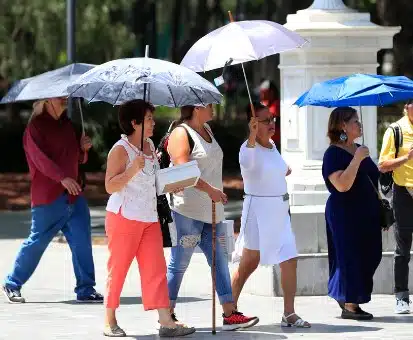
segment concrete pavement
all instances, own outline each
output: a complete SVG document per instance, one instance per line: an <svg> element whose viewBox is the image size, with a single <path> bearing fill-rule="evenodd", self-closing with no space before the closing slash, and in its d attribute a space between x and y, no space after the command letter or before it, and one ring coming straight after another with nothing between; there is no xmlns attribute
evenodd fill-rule
<svg viewBox="0 0 413 340"><path fill-rule="evenodd" d="M255 295L243 294L239 305L242 312L260 316L261 322L257 326L249 330L240 332L220 332L214 337L210 334L211 318L211 285L208 266L202 254L195 253L181 288L181 300L177 308L178 317L189 324L198 327L198 332L189 339L235 339L239 340L286 339L292 340L301 339L315 340L332 339L366 339L405 340L413 338L413 315L397 316L393 314L394 300L392 296L375 295L372 302L364 308L375 315L375 320L367 322L358 322L340 319L338 307L335 302L325 296L315 297L297 297L297 312L314 325L310 330L300 330L282 329L279 325L282 308L282 298L274 298ZM37 339L41 340L68 339L102 339L103 309L102 305L80 305L73 302L74 297L73 288L75 283L72 268L70 252L66 244L52 243L46 252L35 274L22 291L28 303L21 305L10 305L0 298L0 339ZM118 317L119 323L133 339L156 339L156 312L144 312L141 306L139 276L136 264L134 262L126 280ZM22 240L17 237L0 237L1 260L0 265L0 278L4 277L11 266ZM98 290L103 292L106 272L107 251L105 246L96 245L94 251ZM217 326L221 325L220 309L217 309ZM4 219L2 219L0 230L5 228ZM24 234L15 230L18 235ZM168 249L164 254L168 257ZM0 234L5 235L4 229Z"/></svg>

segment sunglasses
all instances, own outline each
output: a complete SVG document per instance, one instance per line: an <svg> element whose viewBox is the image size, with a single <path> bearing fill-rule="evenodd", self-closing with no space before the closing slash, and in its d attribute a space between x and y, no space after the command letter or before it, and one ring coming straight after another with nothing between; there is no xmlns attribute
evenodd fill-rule
<svg viewBox="0 0 413 340"><path fill-rule="evenodd" d="M272 123L276 123L277 119L276 117L270 117L272 118L262 119L264 120L260 120L257 122L264 124L264 125L268 125Z"/></svg>

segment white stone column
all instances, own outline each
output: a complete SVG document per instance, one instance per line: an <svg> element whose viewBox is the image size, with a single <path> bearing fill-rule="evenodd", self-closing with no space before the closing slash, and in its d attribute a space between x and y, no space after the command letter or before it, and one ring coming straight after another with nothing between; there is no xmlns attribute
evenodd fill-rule
<svg viewBox="0 0 413 340"><path fill-rule="evenodd" d="M326 136L328 117L332 109L308 106L301 108L292 105L299 96L317 82L355 73L367 73L376 74L377 64L377 53L380 49L392 47L393 36L399 31L400 27L384 27L373 24L368 13L360 13L345 6L341 0L316 0L309 8L288 16L286 27L297 32L310 42L306 47L280 54L280 63L281 113L282 154L293 169L293 173L288 180L290 188L292 206L323 205L328 195L321 176L321 167L323 154L328 145L328 140ZM364 142L370 148L372 157L377 159L377 113L375 107L364 107L362 110L365 135Z"/></svg>

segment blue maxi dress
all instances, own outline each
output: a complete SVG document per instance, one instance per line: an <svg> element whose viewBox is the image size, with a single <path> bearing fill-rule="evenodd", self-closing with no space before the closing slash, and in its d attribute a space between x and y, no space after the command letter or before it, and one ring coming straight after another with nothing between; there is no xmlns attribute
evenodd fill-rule
<svg viewBox="0 0 413 340"><path fill-rule="evenodd" d="M372 183L377 187L379 172L377 167L370 157L363 160L360 166L354 184L348 192L338 192L327 178L333 173L340 170L345 170L353 159L353 155L339 147L332 145L324 153L322 172L325 183L331 195L326 204L325 213L329 263L329 270L328 295L337 301L343 303L349 303L362 304L370 301L373 288L373 276L382 258L382 245L381 230L379 220L379 202L377 194L374 189Z"/></svg>

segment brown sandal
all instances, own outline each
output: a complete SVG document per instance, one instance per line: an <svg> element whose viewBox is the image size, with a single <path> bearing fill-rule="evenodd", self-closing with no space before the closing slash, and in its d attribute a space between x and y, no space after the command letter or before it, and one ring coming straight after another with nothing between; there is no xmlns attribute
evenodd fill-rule
<svg viewBox="0 0 413 340"><path fill-rule="evenodd" d="M175 328L170 328L161 326L159 330L159 336L162 337L181 337L186 336L192 334L196 331L194 327L188 327L179 325Z"/></svg>

